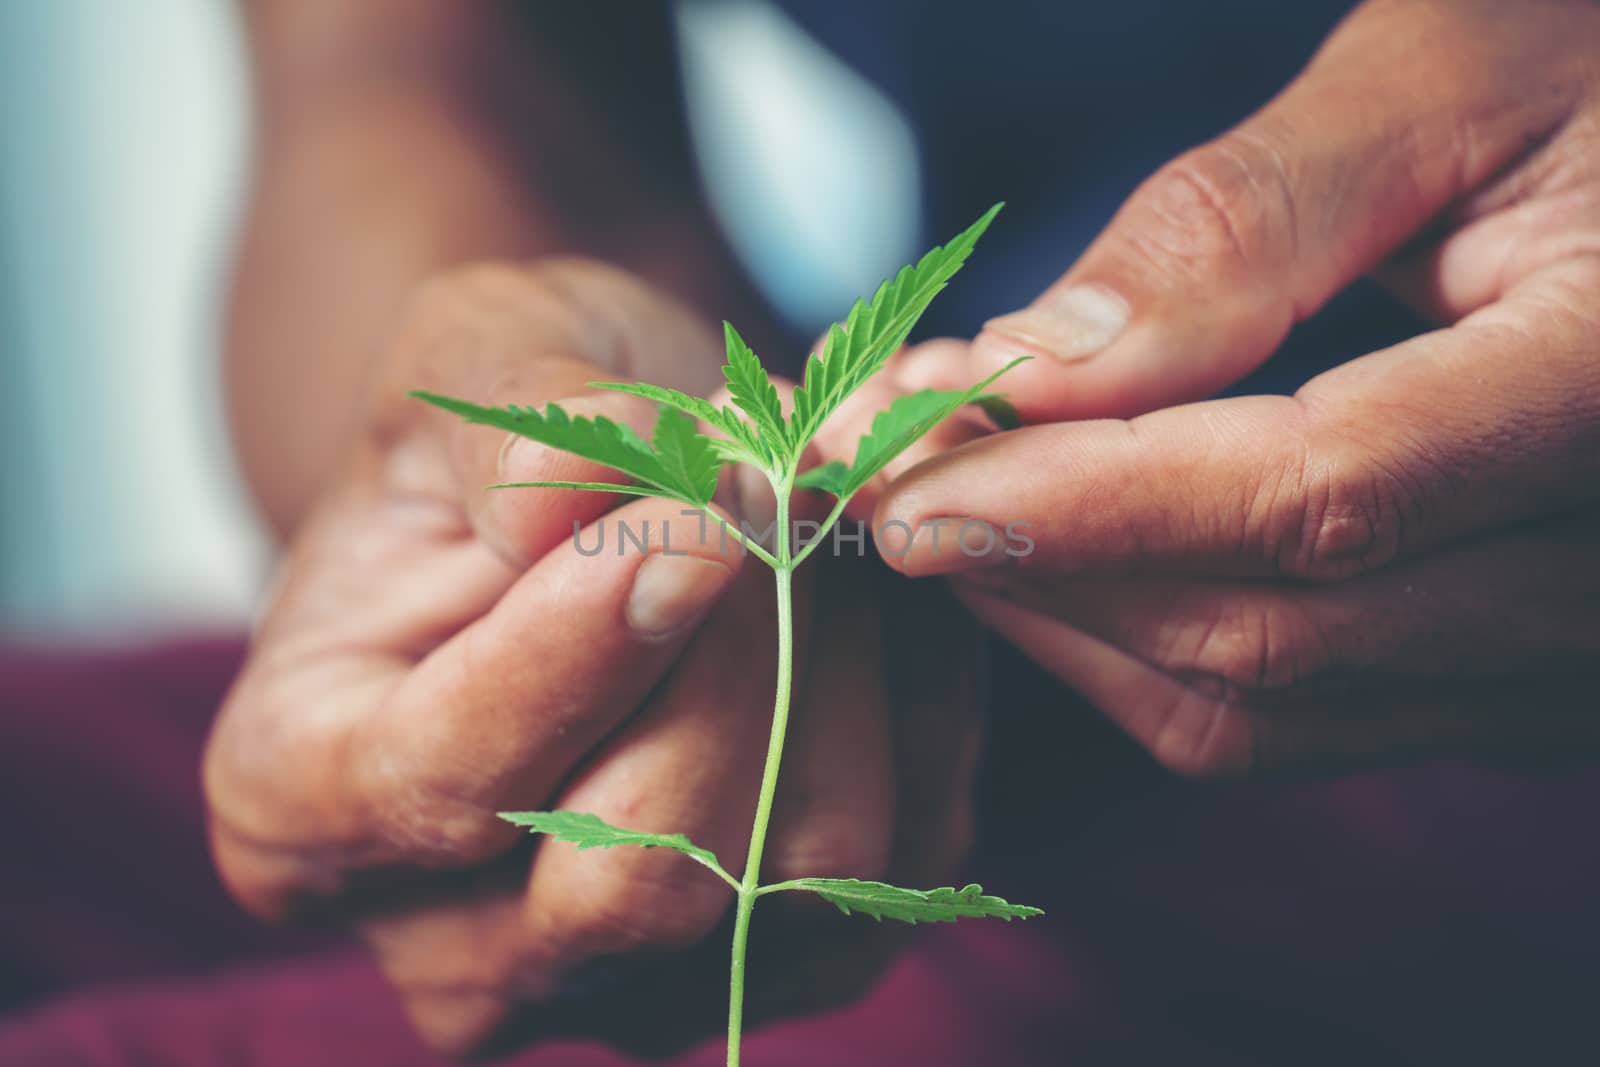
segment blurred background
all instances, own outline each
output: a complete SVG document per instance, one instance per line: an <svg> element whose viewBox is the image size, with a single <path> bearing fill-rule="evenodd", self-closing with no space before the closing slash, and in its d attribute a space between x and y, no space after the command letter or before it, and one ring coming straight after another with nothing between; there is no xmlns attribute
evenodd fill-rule
<svg viewBox="0 0 1600 1067"><path fill-rule="evenodd" d="M249 100L238 12L229 0L150 0L135 7L90 0L0 4L0 411L0 632L9 638L144 638L165 631L244 624L264 582L271 550L238 485L222 419L218 349L231 237L249 158ZM915 251L920 239L916 147L909 127L890 101L767 2L679 4L676 13L692 133L716 211L740 254L796 330L813 332ZM863 144L872 146L873 168L849 166Z"/></svg>
<svg viewBox="0 0 1600 1067"><path fill-rule="evenodd" d="M226 250L245 164L247 103L243 59L234 10L218 0L162 0L137 7L84 0L0 4L0 379L5 384L0 434L0 624L9 636L70 633L117 634L150 625L189 626L243 619L257 592L265 556L263 539L234 483L220 412L216 353Z"/></svg>

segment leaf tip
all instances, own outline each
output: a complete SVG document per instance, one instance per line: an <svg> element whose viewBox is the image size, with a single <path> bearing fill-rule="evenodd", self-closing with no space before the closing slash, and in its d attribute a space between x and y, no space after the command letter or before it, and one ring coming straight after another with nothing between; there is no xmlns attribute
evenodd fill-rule
<svg viewBox="0 0 1600 1067"><path fill-rule="evenodd" d="M459 402L450 397L420 389L408 390L406 395L410 398L419 400L435 406L448 409Z"/></svg>

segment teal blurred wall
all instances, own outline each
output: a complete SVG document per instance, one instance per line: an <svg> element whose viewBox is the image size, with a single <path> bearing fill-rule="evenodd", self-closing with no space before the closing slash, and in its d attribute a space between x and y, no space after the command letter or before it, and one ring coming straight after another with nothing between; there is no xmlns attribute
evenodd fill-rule
<svg viewBox="0 0 1600 1067"><path fill-rule="evenodd" d="M260 534L234 491L221 431L216 360L220 269L243 166L246 114L241 50L233 7L224 0L5 0L0 3L0 496L0 627L31 635L87 630L138 635L159 628L241 620L256 596L263 555Z"/></svg>
<svg viewBox="0 0 1600 1067"><path fill-rule="evenodd" d="M242 45L232 0L0 0L0 634L146 637L177 627L242 624L262 591L266 545L234 480L222 424L218 368L222 284L247 153L248 113ZM718 217L753 273L795 328L813 335L922 245L916 147L902 118L883 96L763 0L685 0L677 6L692 134Z"/></svg>

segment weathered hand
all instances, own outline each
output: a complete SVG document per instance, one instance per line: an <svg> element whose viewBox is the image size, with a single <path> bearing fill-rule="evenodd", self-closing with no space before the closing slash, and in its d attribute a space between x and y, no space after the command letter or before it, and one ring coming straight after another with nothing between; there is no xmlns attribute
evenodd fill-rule
<svg viewBox="0 0 1600 1067"><path fill-rule="evenodd" d="M491 403L562 404L649 429L654 405L583 388L590 379L615 376L700 391L716 380L720 341L688 313L619 272L586 262L552 261L534 267L484 266L459 271L423 289L381 368L370 425L352 463L298 534L248 661L216 725L204 766L215 853L225 883L248 906L265 917L330 916L358 927L429 1041L459 1051L491 1038L592 1029L623 1042L673 1044L721 1026L724 980L685 977L695 959L726 969L725 938L697 947L728 910L729 889L687 858L662 849L576 853L566 844L535 843L494 813L561 806L637 829L686 833L736 868L744 855L768 731L774 647L770 580L675 503L553 490L484 491L494 481L613 479L607 470L455 419L404 395L411 388L445 391ZM976 725L959 630L927 635L933 670L890 670L910 630L885 623L871 589L830 561L802 593L796 713L767 856L772 880L814 874L879 878L894 869L921 883L942 877L964 848ZM769 1014L848 994L883 954L881 939L803 900L772 902L761 946L785 951L785 968L753 967L784 986L750 991L752 1008ZM648 534L649 554L619 542L620 523ZM598 1012L578 993L607 979ZM671 949L671 967L640 965ZM890 706L915 711L914 730Z"/></svg>
<svg viewBox="0 0 1600 1067"><path fill-rule="evenodd" d="M1576 1L1375 0L1354 12L1295 83L1239 128L1169 164L1140 188L1077 264L1030 307L992 321L973 345L910 353L899 372L902 387L962 384L1020 354L1034 355L1003 386L1028 421L1097 420L1033 427L959 447L907 473L878 501L877 522L964 518L1032 522L1033 554L972 559L954 545L952 523L937 554L926 540L892 563L910 575L964 572L960 594L986 621L1087 696L1176 770L1201 773L1541 744L1577 751L1600 740L1592 696L1600 674L1600 210L1600 5ZM1266 360L1291 326L1368 271L1446 327L1314 378L1294 396L1198 401Z"/></svg>

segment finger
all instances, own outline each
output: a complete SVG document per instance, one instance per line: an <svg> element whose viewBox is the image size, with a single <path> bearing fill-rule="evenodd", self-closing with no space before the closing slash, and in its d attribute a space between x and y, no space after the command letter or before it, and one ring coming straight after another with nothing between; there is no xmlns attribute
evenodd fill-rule
<svg viewBox="0 0 1600 1067"><path fill-rule="evenodd" d="M510 1007L519 997L516 947L520 930L521 886L510 886L444 895L412 908L368 918L358 925L359 936L400 998L413 1025L427 1044L450 1055L461 1056L475 1051L501 1026Z"/></svg>
<svg viewBox="0 0 1600 1067"><path fill-rule="evenodd" d="M1052 579L1034 575L1023 581L999 572L990 580L959 579L979 591L1071 625L1179 676L1205 676L1249 691L1294 688L1328 674L1364 672L1425 677L1478 677L1534 670L1584 658L1600 647L1600 624L1588 607L1600 594L1600 580L1590 563L1600 532L1600 513L1591 510L1475 540L1403 565L1329 585L1182 577Z"/></svg>
<svg viewBox="0 0 1600 1067"><path fill-rule="evenodd" d="M896 482L876 510L877 528L894 519L915 530L935 518L1029 524L1038 549L1027 555L933 553L915 546L889 560L908 574L940 573L1002 563L1078 572L1162 569L1334 579L1347 577L1474 531L1561 511L1591 499L1600 486L1600 365L1591 357L1600 315L1592 297L1600 272L1594 263L1578 261L1550 268L1496 305L1457 325L1346 364L1313 380L1294 398L1258 397L1215 401L1162 411L1127 422L1105 421L1031 428L976 442L927 462Z"/></svg>
<svg viewBox="0 0 1600 1067"><path fill-rule="evenodd" d="M532 808L542 802L571 766L636 706L690 640L704 615L733 585L744 560L735 546L721 544L709 522L677 502L642 500L621 509L546 555L482 620L472 623L417 666L365 739L373 756L363 763L378 797L413 774L407 788L474 823L486 822L491 837L503 836L492 814L510 803Z"/></svg>
<svg viewBox="0 0 1600 1067"><path fill-rule="evenodd" d="M1058 621L964 584L956 594L978 618L1047 670L1071 686L1171 771L1192 775L1243 774L1257 767L1255 722L1219 695L1190 688L1127 652Z"/></svg>
<svg viewBox="0 0 1600 1067"><path fill-rule="evenodd" d="M429 389L489 406L562 404L570 413L625 423L648 439L657 406L639 398L587 389L589 381L639 376L665 384L704 384L683 369L714 367L715 339L690 313L618 271L574 261L550 261L534 267L474 266L431 283L417 296L400 332L402 350L395 359L410 389ZM545 490L487 493L488 484L531 480L620 481L614 470L519 437L464 423L458 417L412 400L398 402L378 430L389 454L383 472L395 490L413 492L440 481L430 468L442 454L453 496L460 500L477 535L520 570L570 534L573 522L588 522L618 503L606 495ZM400 433L396 424L415 423L420 434Z"/></svg>
<svg viewBox="0 0 1600 1067"><path fill-rule="evenodd" d="M564 975L555 986L528 964L524 871L516 886L489 893L438 895L432 902L361 922L360 935L399 996L413 1025L427 1044L452 1056L488 1056L567 1036L599 1038L633 1055L654 1060L714 1033L725 1022L727 946L716 938L686 952L595 960ZM757 1005L747 999L749 1021L758 1022ZM782 956L761 973L781 971ZM619 1018L614 1005L629 1004L625 1018ZM791 954L805 946L790 944Z"/></svg>
<svg viewBox="0 0 1600 1067"><path fill-rule="evenodd" d="M952 353L946 379L968 384L1023 355L1038 357L1008 373L1005 386L1028 421L1127 416L1209 396L1266 360L1294 325L1399 248L1442 209L1522 157L1568 118L1587 78L1574 75L1570 6L1392 4L1363 6L1334 34L1305 71L1282 94L1237 128L1173 160L1142 185L1070 270L1028 307L988 322L967 359Z"/></svg>
<svg viewBox="0 0 1600 1067"><path fill-rule="evenodd" d="M405 863L437 867L467 865L506 849L517 836L494 812L539 806L574 764L631 712L675 658L704 614L732 583L743 562L672 501L643 500L623 508L546 555L484 616L455 634L413 666L379 645L291 672L295 689L251 695L258 717L281 701L297 713L314 700L331 709L326 715L275 715L272 730L222 737L208 754L208 772L235 782L224 794L251 800L217 821L219 865L243 897L267 914L280 914L315 896L346 890L357 872ZM288 639L264 656L256 678L287 676L268 669L307 654ZM287 824L298 837L292 851L272 845ZM292 781L283 780L283 767L296 768Z"/></svg>
<svg viewBox="0 0 1600 1067"><path fill-rule="evenodd" d="M891 708L889 722L862 738L862 721L881 722L881 716L866 717L841 696L847 714L836 717L837 726L799 738L787 765L783 789L802 767L829 779L824 787L804 790L840 814L818 820L818 831L851 816L844 840L860 839L862 821L876 826L879 813L894 812L892 840L872 835L872 851L856 864L844 863L835 848L801 847L789 862L786 824L775 823L770 879L832 873L890 880L894 884L929 887L949 883L972 845L974 834L973 787L981 738L983 709L976 672L979 636L972 620L937 584L909 584L878 569L835 565L834 581L862 591L884 607L879 642L884 659L876 677ZM783 894L762 907L774 909L761 942L773 962L748 998L751 1005L773 1004L779 1012L814 1011L855 999L883 969L910 932L892 923L863 928L804 897ZM876 772L854 753L864 746L893 748L893 773ZM842 679L841 694L862 692L862 681ZM797 820L795 838L823 840ZM819 666L830 662L830 653L820 648L815 655ZM865 633L851 638L847 648L871 639ZM834 620L857 618L854 613L832 613ZM881 790L892 781L893 797L882 797ZM831 706L831 700L811 700L819 709ZM782 953L774 941L793 946ZM888 737L874 741L886 727ZM836 763L844 773L830 774ZM814 749L815 759L801 754Z"/></svg>
<svg viewBox="0 0 1600 1067"><path fill-rule="evenodd" d="M490 485L548 481L564 481L627 484L628 479L612 468L513 434L497 435L455 420L451 433L457 484L475 534L513 568L524 569L570 536L574 530L606 513L627 497L550 488L488 489ZM585 382L602 377L587 364L563 364L560 387L539 392L511 385L496 398L473 401L494 406L513 403L540 406L554 399L571 417L604 418L628 426L648 441L657 414L656 405L640 398L585 389L576 379L581 376Z"/></svg>
<svg viewBox="0 0 1600 1067"><path fill-rule="evenodd" d="M817 433L814 443L821 462L836 461L852 464L862 438L868 434L876 417L902 396L934 386L905 384L918 378L914 372L903 373L907 367L922 363L930 356L937 358L944 349L967 347L961 342L949 339L936 339L898 352L886 362L884 371L870 379L846 400ZM847 506L846 515L859 523L869 518L879 496L893 479L923 460L988 434L990 428L977 418L960 411L956 416L942 421L887 464L852 497ZM779 387L792 389L788 382Z"/></svg>
<svg viewBox="0 0 1600 1067"><path fill-rule="evenodd" d="M635 1058L656 1061L716 1034L726 1023L727 944L720 938L708 939L688 951L597 960L566 975L553 993L539 994L546 984L524 980L519 954L526 940L520 917L521 901L510 896L476 906L445 903L365 925L363 936L398 991L413 1024L428 1043L451 1055L491 1056L566 1037L597 1038ZM855 984L847 967L855 958L841 953L872 940L858 936L845 946L840 938L819 946L815 923L768 923L751 946L751 979L745 1003L747 1025L757 1025L776 1015L824 1007ZM797 961L807 967L820 954L828 980L799 996L772 996L773 988L784 986Z"/></svg>
<svg viewBox="0 0 1600 1067"><path fill-rule="evenodd" d="M563 809L590 812L615 825L652 832L685 833L737 876L743 868L771 725L772 686L776 673L776 620L770 578L763 568L750 568L711 615L641 711L589 759L554 803ZM550 992L572 971L597 959L682 950L700 941L721 919L733 897L728 886L690 858L666 849L585 850L545 841L535 860L524 907L522 977ZM799 575L794 620L802 636L811 614L809 582ZM803 635L794 648L797 677L805 678L813 651ZM741 650L736 660L729 660L729 649Z"/></svg>
<svg viewBox="0 0 1600 1067"><path fill-rule="evenodd" d="M563 808L592 811L620 825L687 834L738 876L743 866L768 738L774 655L770 580L751 571L709 620L643 714L598 755L559 802ZM894 807L886 705L877 673L877 618L871 610L840 613L837 602L851 588L842 577L816 572L828 585L825 624L813 630L797 656L798 682L762 871L765 882L801 875L880 878L887 867ZM540 976L555 989L568 976L601 960L680 951L701 941L725 916L732 897L726 886L688 859L665 850L577 851L547 843L538 855L529 889L523 979ZM769 940L796 923L812 932L796 954L843 959L824 945L840 940L841 928L774 900ZM758 979L752 986L753 1006L792 1011L798 997L812 1003L818 989ZM729 646L752 649L733 666L726 657ZM835 988L846 987L850 975L835 973ZM803 633L811 612L797 612Z"/></svg>
<svg viewBox="0 0 1600 1067"><path fill-rule="evenodd" d="M828 560L817 567L819 608L810 641L809 667L798 683L763 867L764 882L811 876L881 879L887 868L896 813L888 698L883 678L881 618L873 595L862 590L865 565Z"/></svg>
<svg viewBox="0 0 1600 1067"><path fill-rule="evenodd" d="M1587 663L1600 648L1600 631L1588 607L1600 590L1588 577L1597 521L1593 512L1494 537L1333 587L1202 579L1066 580L1050 586L1010 581L959 582L961 594L983 618L1093 700L1172 769L1203 774L1292 764L1392 757L1415 750L1541 744L1564 737L1572 744L1596 734L1572 713L1572 665Z"/></svg>
<svg viewBox="0 0 1600 1067"><path fill-rule="evenodd" d="M1582 697L1593 679L1533 674L1461 681L1386 679L1379 685L1329 689L1301 701L1281 694L1252 697L1196 679L1181 679L1081 630L969 588L960 594L973 611L1030 657L1087 698L1169 770L1188 777L1228 777L1277 771L1386 765L1446 753L1497 756L1591 750L1600 739L1600 728Z"/></svg>
<svg viewBox="0 0 1600 1067"><path fill-rule="evenodd" d="M706 871L664 850L572 851L550 844L541 850L528 903L513 910L502 896L426 907L366 922L363 932L422 1034L435 1046L460 1053L511 1027L548 1036L571 1025L573 1012L554 1012L569 986L616 957L615 978L649 981L649 959L700 939L724 913L730 893ZM759 679L770 674L771 664L742 661L731 679L723 649L771 624L768 583L748 571L740 580L748 589L730 594L643 714L597 757L558 804L566 808L596 811L616 823L689 833L694 841L711 847L737 872L748 831L767 718L750 712L771 700ZM871 612L839 616L844 624L818 630L797 700L767 855L767 880L807 874L880 877L887 857L892 802L885 710L872 659L878 626ZM837 1004L871 978L887 959L892 940L864 932L833 914L792 907L775 898L748 1004L752 1019ZM678 1021L702 1014L706 999L676 997ZM833 599L858 586L854 578L828 578ZM651 995L658 1008L677 995L670 985ZM686 965L674 955L674 973Z"/></svg>

